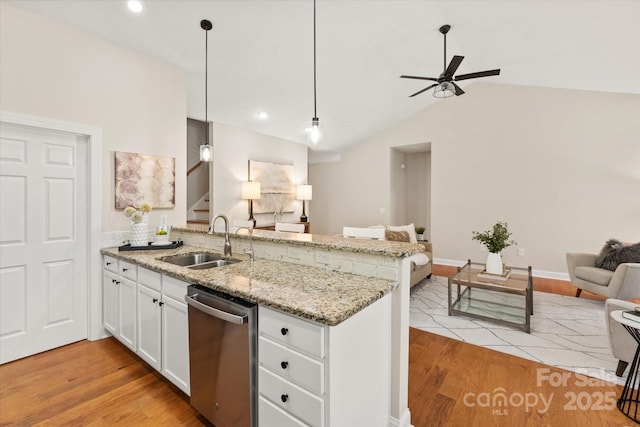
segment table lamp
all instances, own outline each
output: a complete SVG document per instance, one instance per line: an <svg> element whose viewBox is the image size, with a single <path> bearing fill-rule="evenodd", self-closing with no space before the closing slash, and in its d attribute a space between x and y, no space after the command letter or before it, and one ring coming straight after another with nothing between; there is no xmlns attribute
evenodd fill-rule
<svg viewBox="0 0 640 427"><path fill-rule="evenodd" d="M312 200L312 185L297 185L297 199L302 201L302 215L300 218L300 222L308 222L308 218L305 212L305 200Z"/></svg>
<svg viewBox="0 0 640 427"><path fill-rule="evenodd" d="M254 228L256 224L256 221L253 216L253 200L259 200L261 197L261 187L259 182L248 181L242 183L242 194L241 198L245 200L249 200L249 216L248 220L253 222Z"/></svg>

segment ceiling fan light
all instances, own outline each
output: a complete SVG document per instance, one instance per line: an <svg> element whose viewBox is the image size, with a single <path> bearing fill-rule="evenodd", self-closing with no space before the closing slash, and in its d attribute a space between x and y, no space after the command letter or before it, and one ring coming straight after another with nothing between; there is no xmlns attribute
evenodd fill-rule
<svg viewBox="0 0 640 427"><path fill-rule="evenodd" d="M455 95L456 91L454 85L450 82L442 82L434 88L433 96L437 98L447 98Z"/></svg>

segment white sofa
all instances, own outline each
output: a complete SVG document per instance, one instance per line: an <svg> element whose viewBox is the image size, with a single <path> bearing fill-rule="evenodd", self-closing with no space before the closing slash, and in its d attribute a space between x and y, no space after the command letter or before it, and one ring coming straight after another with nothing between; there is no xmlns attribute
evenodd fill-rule
<svg viewBox="0 0 640 427"><path fill-rule="evenodd" d="M413 230L413 236L409 236L409 243L413 239L418 244L424 246L424 252L422 252L425 256L424 262L419 263L415 262L411 262L410 283L410 287L412 287L426 278L431 277L433 269L433 251L432 243L424 241L417 241L413 224L407 226L391 227L378 226L369 228L355 227L343 227L343 236L353 238L381 240L386 240L389 235L387 231L406 231Z"/></svg>

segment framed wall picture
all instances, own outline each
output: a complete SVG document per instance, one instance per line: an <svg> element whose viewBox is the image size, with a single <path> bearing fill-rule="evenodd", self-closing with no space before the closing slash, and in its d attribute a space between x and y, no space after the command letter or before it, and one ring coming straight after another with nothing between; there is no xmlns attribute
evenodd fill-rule
<svg viewBox="0 0 640 427"><path fill-rule="evenodd" d="M115 152L115 209L123 209L129 206L138 207L144 202L149 203L154 209L171 208L175 207L175 158L124 152Z"/></svg>
<svg viewBox="0 0 640 427"><path fill-rule="evenodd" d="M249 160L249 180L261 183L261 199L254 200L253 205L253 210L255 214L281 212L294 212L295 191L294 176L295 170L293 165L280 164Z"/></svg>

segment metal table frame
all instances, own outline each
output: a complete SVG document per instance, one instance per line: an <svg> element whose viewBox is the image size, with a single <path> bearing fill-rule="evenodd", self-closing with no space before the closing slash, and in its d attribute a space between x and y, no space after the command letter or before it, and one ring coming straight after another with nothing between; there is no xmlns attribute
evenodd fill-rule
<svg viewBox="0 0 640 427"><path fill-rule="evenodd" d="M515 267L507 267L515 274L522 276L526 275L526 286L523 288L512 287L507 284L514 279L509 278L505 284L497 281L494 283L478 280L474 275L483 269L484 264L471 262L473 261L469 260L466 264L458 268L456 274L448 278L448 312L449 316L456 315L462 315L495 322L499 324L521 328L525 333L530 333L531 326L530 317L533 313L533 290L532 267L523 268ZM525 300L524 315L525 319L524 323L516 323L458 309L461 304L462 299L467 298L470 302L473 289L480 289L491 292L524 296ZM455 285L457 290L454 300L453 288ZM477 266L477 271L471 269ZM461 290L464 285L465 289Z"/></svg>
<svg viewBox="0 0 640 427"><path fill-rule="evenodd" d="M635 327L628 321L622 317L622 311L617 312L613 311L610 316L625 328L638 344L633 360L630 366L628 375L623 389L617 403L618 409L627 417L640 425L640 414L638 413L640 405L640 340L640 331L639 327ZM619 315L619 318L613 315L615 314Z"/></svg>

